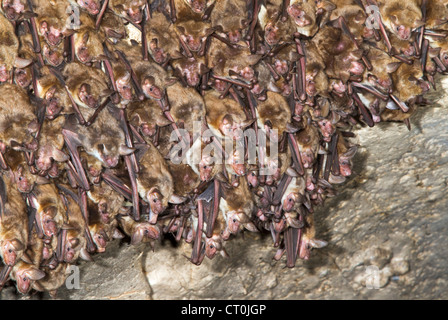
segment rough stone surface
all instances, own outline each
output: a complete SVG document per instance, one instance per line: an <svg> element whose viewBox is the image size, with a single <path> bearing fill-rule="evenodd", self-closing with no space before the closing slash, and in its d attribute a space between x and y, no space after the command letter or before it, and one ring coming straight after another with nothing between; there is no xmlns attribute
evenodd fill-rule
<svg viewBox="0 0 448 320"><path fill-rule="evenodd" d="M326 201L325 206L315 212L318 237L330 243L326 248L313 251L309 261L298 261L294 269L285 268L285 259L278 262L272 260L275 250L269 235L245 234L245 240L240 236L227 244L227 250L231 257L226 260L220 256L211 261L206 258L200 267L190 263L183 255L189 255L190 246L185 244L175 247L168 241L157 244L154 252L147 246L130 247L127 243L114 241L103 255L95 255L95 263L80 263L80 290L61 288L57 298L68 299L448 299L448 186L448 110L445 105L448 100L447 94L448 80L439 84L438 93L427 96L435 102L433 106L420 108L412 119L412 129L410 133L403 124L382 124L374 127L356 130L361 148L355 158L355 176L338 188L338 195ZM3 298L15 298L14 289L10 287L2 292ZM49 298L48 294L22 298Z"/></svg>

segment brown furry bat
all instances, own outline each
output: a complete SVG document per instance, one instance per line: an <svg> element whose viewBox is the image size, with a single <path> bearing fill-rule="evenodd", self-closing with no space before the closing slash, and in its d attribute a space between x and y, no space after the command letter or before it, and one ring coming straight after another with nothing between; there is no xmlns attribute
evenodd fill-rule
<svg viewBox="0 0 448 320"><path fill-rule="evenodd" d="M107 78L103 72L97 69L88 67L80 63L73 62L66 65L62 73L66 79L66 85L74 100L79 106L90 110L98 108L110 94Z"/></svg>
<svg viewBox="0 0 448 320"><path fill-rule="evenodd" d="M21 194L16 188L10 178L2 176L0 180L1 213L0 220L0 255L6 266L13 266L21 259L28 244L28 218L26 204Z"/></svg>
<svg viewBox="0 0 448 320"><path fill-rule="evenodd" d="M149 53L156 63L161 65L172 59L177 59L181 57L179 40L173 36L175 33L174 27L165 16L165 15L159 12L154 12L148 23L145 24L145 32L147 40Z"/></svg>
<svg viewBox="0 0 448 320"><path fill-rule="evenodd" d="M109 4L109 8L117 15L133 22L138 25L142 20L143 18L143 11L147 1L143 0L110 0Z"/></svg>
<svg viewBox="0 0 448 320"><path fill-rule="evenodd" d="M421 7L421 0L413 0L404 2L397 0L378 0L377 2L379 7L382 19L385 26L390 32L395 34L400 40L409 40L411 35L411 31L423 25Z"/></svg>
<svg viewBox="0 0 448 320"><path fill-rule="evenodd" d="M3 154L8 146L9 147L19 150L25 149L34 150L37 148L37 142L32 135L38 128L37 119L35 113L35 107L31 104L28 96L24 90L18 86L4 83L0 88L0 150Z"/></svg>
<svg viewBox="0 0 448 320"><path fill-rule="evenodd" d="M34 12L38 15L36 19L37 28L39 35L43 37L50 46L57 46L69 32L67 21L69 15L67 12L68 2L64 1L33 0L32 3L34 8Z"/></svg>
<svg viewBox="0 0 448 320"><path fill-rule="evenodd" d="M165 160L154 145L148 141L148 145L138 152L137 158L139 158L140 170L137 176L138 191L143 200L149 204L151 208L150 223L154 224L156 223L158 214L164 211L172 197L173 193L173 180Z"/></svg>

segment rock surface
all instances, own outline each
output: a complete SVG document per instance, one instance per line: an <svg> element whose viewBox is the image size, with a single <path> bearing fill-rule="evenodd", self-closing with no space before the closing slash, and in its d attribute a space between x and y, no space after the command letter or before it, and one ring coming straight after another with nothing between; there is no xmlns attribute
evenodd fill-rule
<svg viewBox="0 0 448 320"><path fill-rule="evenodd" d="M57 297L64 299L448 299L448 146L448 111L445 105L448 101L448 79L439 84L438 92L427 96L435 105L420 108L412 118L412 130L408 131L404 124L389 123L356 130L361 148L355 158L355 175L338 189L338 195L326 201L325 206L315 211L318 238L328 241L329 245L325 248L313 251L309 261L298 261L294 269L286 268L284 259L278 262L272 260L275 250L269 235L247 234L229 242L226 247L231 258L216 257L212 262L206 258L200 267L190 263L182 254L189 255L190 247L185 244L175 247L167 240L157 245L153 253L149 246L130 247L126 242L116 241L110 244L106 253L95 255L93 263L80 262L80 289L61 288ZM15 288L9 287L2 292L2 298L20 298L24 299L49 298L47 294L28 297L15 296Z"/></svg>

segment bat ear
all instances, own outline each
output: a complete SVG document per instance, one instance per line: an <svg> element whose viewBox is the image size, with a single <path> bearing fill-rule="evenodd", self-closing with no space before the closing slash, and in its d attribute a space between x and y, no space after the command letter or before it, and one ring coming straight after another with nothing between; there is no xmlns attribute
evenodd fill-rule
<svg viewBox="0 0 448 320"><path fill-rule="evenodd" d="M88 42L90 34L89 36L89 32L85 32L83 35L82 40L85 45L87 42Z"/></svg>
<svg viewBox="0 0 448 320"><path fill-rule="evenodd" d="M176 26L176 28L180 33L184 34L185 32L185 28L181 26Z"/></svg>
<svg viewBox="0 0 448 320"><path fill-rule="evenodd" d="M441 49L441 47L435 48L429 47L428 52L430 58L433 58L439 56Z"/></svg>
<svg viewBox="0 0 448 320"><path fill-rule="evenodd" d="M390 63L386 65L386 69L387 73L392 73L396 71L400 66L403 63L399 62L392 62L394 63Z"/></svg>
<svg viewBox="0 0 448 320"><path fill-rule="evenodd" d="M340 73L340 77L341 81L345 84L347 83L350 77L350 73L347 71L343 71L341 72Z"/></svg>
<svg viewBox="0 0 448 320"><path fill-rule="evenodd" d="M33 263L29 256L24 252L21 258L21 260L25 262L25 263L32 264L33 264Z"/></svg>
<svg viewBox="0 0 448 320"><path fill-rule="evenodd" d="M40 280L45 277L46 273L34 267L32 267L32 268L26 271L26 275L33 281Z"/></svg>
<svg viewBox="0 0 448 320"><path fill-rule="evenodd" d="M18 57L17 56L14 63L14 67L17 68L24 68L30 65L33 61L31 59L27 59Z"/></svg>
<svg viewBox="0 0 448 320"><path fill-rule="evenodd" d="M322 248L328 245L328 243L326 241L315 239L311 240L310 241L310 246L313 248Z"/></svg>
<svg viewBox="0 0 448 320"><path fill-rule="evenodd" d="M294 124L290 122L289 121L286 125L286 132L290 133L294 133L298 132L301 128Z"/></svg>
<svg viewBox="0 0 448 320"><path fill-rule="evenodd" d="M171 124L172 122L165 117L166 116L160 115L158 116L157 116L155 120L157 125L160 127L163 127Z"/></svg>
<svg viewBox="0 0 448 320"><path fill-rule="evenodd" d="M123 239L124 237L123 233L121 233L116 227L113 232L112 238L115 239Z"/></svg>
<svg viewBox="0 0 448 320"><path fill-rule="evenodd" d="M84 260L89 262L93 262L94 261L92 257L90 255L85 248L82 248L80 251L80 257Z"/></svg>
<svg viewBox="0 0 448 320"><path fill-rule="evenodd" d="M133 233L131 237L131 245L136 245L142 242L143 238L143 230L138 228L133 232Z"/></svg>
<svg viewBox="0 0 448 320"><path fill-rule="evenodd" d="M245 128L246 128L251 125L255 122L255 119L250 119L243 121L241 124L242 127Z"/></svg>
<svg viewBox="0 0 448 320"><path fill-rule="evenodd" d="M255 225L251 222L244 224L244 227L248 230L252 232L259 232L259 231Z"/></svg>
<svg viewBox="0 0 448 320"><path fill-rule="evenodd" d="M329 179L328 182L330 182L332 184L340 184L345 182L346 181L346 177L342 176L343 175L338 176L334 176L334 175L330 173Z"/></svg>
<svg viewBox="0 0 448 320"><path fill-rule="evenodd" d="M356 153L358 148L357 146L353 146L348 149L349 150L342 155L345 157L352 158Z"/></svg>
<svg viewBox="0 0 448 320"><path fill-rule="evenodd" d="M15 239L11 241L11 244L16 251L20 251L24 249L25 247L22 242L16 239Z"/></svg>
<svg viewBox="0 0 448 320"><path fill-rule="evenodd" d="M229 258L230 257L226 250L223 248L222 249L220 252L221 254L224 258Z"/></svg>
<svg viewBox="0 0 448 320"><path fill-rule="evenodd" d="M54 149L56 150L53 150L52 157L55 161L59 162L63 162L68 160L69 158L69 156L64 152L58 149Z"/></svg>
<svg viewBox="0 0 448 320"><path fill-rule="evenodd" d="M73 238L69 240L70 244L73 246L71 247L75 247L78 246L80 241L79 240L78 238Z"/></svg>
<svg viewBox="0 0 448 320"><path fill-rule="evenodd" d="M291 168L293 167L288 167L286 171L286 174L291 177L297 177L299 176L295 169Z"/></svg>
<svg viewBox="0 0 448 320"><path fill-rule="evenodd" d="M175 195L172 195L169 200L168 202L174 204L180 204L186 201L187 199L187 198Z"/></svg>
<svg viewBox="0 0 448 320"><path fill-rule="evenodd" d="M219 27L212 27L210 28L206 28L205 32L205 36L207 37L209 36L219 29ZM221 28L222 30L222 27Z"/></svg>
<svg viewBox="0 0 448 320"><path fill-rule="evenodd" d="M119 154L122 155L128 155L133 154L131 153L135 152L135 149L134 148L130 148L123 144L122 143L119 147Z"/></svg>
<svg viewBox="0 0 448 320"><path fill-rule="evenodd" d="M425 22L421 20L416 20L414 23L414 28L418 28L425 25Z"/></svg>

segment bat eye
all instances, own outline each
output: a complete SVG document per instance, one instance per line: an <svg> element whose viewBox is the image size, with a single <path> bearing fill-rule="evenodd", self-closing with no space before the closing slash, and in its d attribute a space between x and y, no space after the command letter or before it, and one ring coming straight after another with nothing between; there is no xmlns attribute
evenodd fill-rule
<svg viewBox="0 0 448 320"><path fill-rule="evenodd" d="M146 229L144 231L145 236L146 235L150 232Z"/></svg>
<svg viewBox="0 0 448 320"><path fill-rule="evenodd" d="M252 172L252 174L250 175L254 176L256 175Z"/></svg>
<svg viewBox="0 0 448 320"><path fill-rule="evenodd" d="M23 277L23 281L27 281L29 279L27 277Z"/></svg>
<svg viewBox="0 0 448 320"><path fill-rule="evenodd" d="M235 223L236 223L236 219L231 220Z"/></svg>
<svg viewBox="0 0 448 320"><path fill-rule="evenodd" d="M12 253L14 251L12 249L8 249L8 253Z"/></svg>
<svg viewBox="0 0 448 320"><path fill-rule="evenodd" d="M212 245L209 246L211 250L212 249L215 247Z"/></svg>

